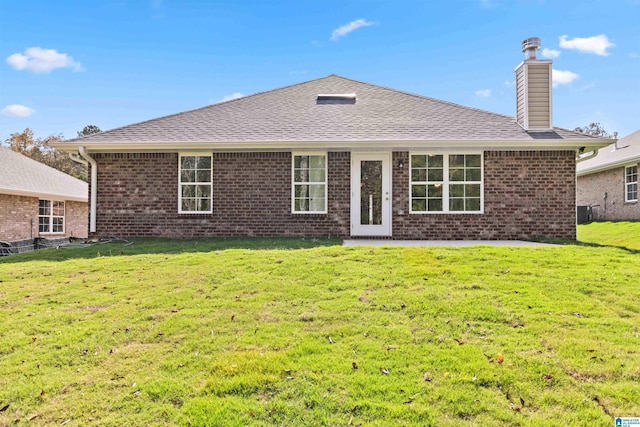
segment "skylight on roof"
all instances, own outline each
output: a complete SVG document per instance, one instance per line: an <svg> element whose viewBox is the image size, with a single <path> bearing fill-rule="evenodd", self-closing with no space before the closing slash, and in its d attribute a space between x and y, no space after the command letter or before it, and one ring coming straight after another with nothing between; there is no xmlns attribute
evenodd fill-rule
<svg viewBox="0 0 640 427"><path fill-rule="evenodd" d="M341 94L317 94L317 104L355 104L356 100L356 93L345 93Z"/></svg>

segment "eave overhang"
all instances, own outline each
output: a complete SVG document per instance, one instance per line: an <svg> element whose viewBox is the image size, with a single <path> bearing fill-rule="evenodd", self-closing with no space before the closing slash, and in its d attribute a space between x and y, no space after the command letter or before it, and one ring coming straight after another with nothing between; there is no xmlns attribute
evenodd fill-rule
<svg viewBox="0 0 640 427"><path fill-rule="evenodd" d="M79 196L67 195L56 193L39 192L26 190L21 190L5 188L0 188L0 194L5 194L35 198L49 200L49 199L54 200L83 202L88 203L88 196Z"/></svg>
<svg viewBox="0 0 640 427"><path fill-rule="evenodd" d="M84 146L87 151L93 153L108 153L112 152L125 153L178 152L194 150L210 150L214 152L234 152L308 150L347 151L370 150L389 150L398 151L418 149L449 150L460 150L464 149L498 151L524 150L528 151L547 150L581 150L585 152L612 144L610 139L546 139L524 140L449 140L377 140L355 141L239 141L211 142L176 141L168 142L141 142L117 141L88 143L88 141L76 142L61 142L55 143L55 147L61 150L76 153L80 146Z"/></svg>

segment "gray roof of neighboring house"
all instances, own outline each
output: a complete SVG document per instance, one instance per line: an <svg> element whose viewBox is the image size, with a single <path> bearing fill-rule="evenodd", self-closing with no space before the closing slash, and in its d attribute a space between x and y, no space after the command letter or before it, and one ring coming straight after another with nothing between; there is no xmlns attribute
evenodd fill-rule
<svg viewBox="0 0 640 427"><path fill-rule="evenodd" d="M578 175L583 175L597 172L612 168L620 167L630 163L640 163L640 130L638 130L620 139L615 143L599 149L596 156L578 163L577 168Z"/></svg>
<svg viewBox="0 0 640 427"><path fill-rule="evenodd" d="M0 147L0 194L12 194L43 198L48 198L88 202L88 184L80 180L46 165L31 159L6 147Z"/></svg>
<svg viewBox="0 0 640 427"><path fill-rule="evenodd" d="M63 143L66 148L83 145L89 148L105 143L198 143L303 142L436 141L469 140L476 141L521 141L526 143L544 140L574 140L594 141L593 137L560 128L547 132L527 132L515 122L514 118L349 79L335 75L325 77L208 106L123 127ZM316 101L319 94L342 94L355 93L356 103L323 104Z"/></svg>

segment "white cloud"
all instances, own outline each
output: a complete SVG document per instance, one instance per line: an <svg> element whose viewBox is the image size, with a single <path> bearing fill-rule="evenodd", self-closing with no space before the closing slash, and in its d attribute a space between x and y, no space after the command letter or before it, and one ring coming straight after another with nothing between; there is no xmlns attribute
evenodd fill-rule
<svg viewBox="0 0 640 427"><path fill-rule="evenodd" d="M224 96L219 102L224 102L240 98L244 96L244 95L238 92L232 93L234 94Z"/></svg>
<svg viewBox="0 0 640 427"><path fill-rule="evenodd" d="M364 19L358 19L340 27L334 30L330 39L330 40L335 41L344 36L359 28L364 27L371 26L375 24Z"/></svg>
<svg viewBox="0 0 640 427"><path fill-rule="evenodd" d="M570 71L567 71L552 69L552 86L555 87L562 84L568 84L579 78L579 75Z"/></svg>
<svg viewBox="0 0 640 427"><path fill-rule="evenodd" d="M610 42L607 36L603 34L585 38L576 38L569 40L567 35L560 36L560 47L566 49L574 49L586 53L591 53L602 56L609 56L607 49L616 46L611 42Z"/></svg>
<svg viewBox="0 0 640 427"><path fill-rule="evenodd" d="M7 117L17 117L22 118L31 116L35 111L35 110L25 106L17 104L8 105L8 106L1 110L0 114Z"/></svg>
<svg viewBox="0 0 640 427"><path fill-rule="evenodd" d="M509 86L515 86L515 80L511 81L507 80L504 83L504 85Z"/></svg>
<svg viewBox="0 0 640 427"><path fill-rule="evenodd" d="M541 55L545 58L553 59L559 57L561 53L560 51L546 48L544 48L541 53Z"/></svg>
<svg viewBox="0 0 640 427"><path fill-rule="evenodd" d="M55 49L43 49L39 47L30 47L25 50L24 54L16 53L9 56L6 60L8 64L17 70L27 70L36 73L47 73L58 68L72 68L74 72L81 71L85 71L79 62L74 61L72 57L65 53L60 53Z"/></svg>
<svg viewBox="0 0 640 427"><path fill-rule="evenodd" d="M491 90L489 89L481 89L483 90L479 90L475 91L476 96L483 97L487 97L491 96Z"/></svg>

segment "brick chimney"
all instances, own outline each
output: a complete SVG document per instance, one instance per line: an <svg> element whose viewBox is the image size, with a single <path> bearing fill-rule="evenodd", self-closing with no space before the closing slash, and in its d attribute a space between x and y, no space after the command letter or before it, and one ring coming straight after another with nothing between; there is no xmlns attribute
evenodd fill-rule
<svg viewBox="0 0 640 427"><path fill-rule="evenodd" d="M552 129L552 60L537 60L537 52L540 47L540 39L536 37L526 39L522 43L522 50L525 54L525 60L515 69L516 79L516 122L528 131L547 131Z"/></svg>

